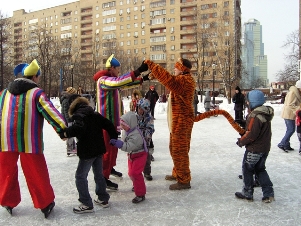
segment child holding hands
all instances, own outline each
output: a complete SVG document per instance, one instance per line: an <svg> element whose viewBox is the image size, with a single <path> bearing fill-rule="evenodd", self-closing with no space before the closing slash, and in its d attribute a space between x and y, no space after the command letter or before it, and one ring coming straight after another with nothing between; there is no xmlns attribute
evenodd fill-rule
<svg viewBox="0 0 301 226"><path fill-rule="evenodd" d="M130 111L125 114L121 116L120 123L122 129L125 130L125 136L123 141L115 139L110 139L110 144L128 153L128 174L131 179L133 183L134 190L136 197L132 201L133 203L137 203L141 202L145 200L146 188L145 182L142 173L144 169L148 153L147 152L147 146L145 141L141 132L138 128L138 124L137 117L135 113Z"/></svg>

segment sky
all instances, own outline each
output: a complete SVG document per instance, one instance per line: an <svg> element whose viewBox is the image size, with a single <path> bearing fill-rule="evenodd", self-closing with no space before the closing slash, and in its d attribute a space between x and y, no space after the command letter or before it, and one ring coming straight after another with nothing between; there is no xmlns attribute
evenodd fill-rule
<svg viewBox="0 0 301 226"><path fill-rule="evenodd" d="M262 193L260 188L255 188L254 197L254 202L249 202L235 198L234 193L242 190L242 180L237 178L241 172L241 164L245 148L239 148L235 143L239 135L223 116L211 117L195 123L192 132L190 151L191 189L182 191L170 191L168 188L171 182L164 180L165 175L171 173L172 163L168 147L169 139L166 109L168 103L157 103L155 110L155 132L153 136L155 161L151 163L153 181L146 181L147 192L145 201L135 205L131 201L135 196L132 190L132 183L127 174L127 156L125 152L119 150L115 169L123 173L123 179L109 177L119 185L119 191L109 192L111 208L103 209L98 206L94 206L94 213L84 214L74 214L71 209L78 205L78 195L75 185L75 173L79 157L66 157L66 143L61 140L48 123L44 123L44 136L45 156L48 167L51 183L54 189L56 205L48 219L45 219L40 211L34 208L26 184L22 171L19 163L19 177L22 199L20 204L13 211L13 216L9 215L5 209L0 207L0 225L26 226L41 225L69 226L73 225L82 226L91 225L114 226L212 226L216 225L227 226L249 225L300 226L301 222L300 204L301 200L300 192L301 182L301 157L298 153L299 145L296 133L292 136L291 145L296 150L286 154L276 146L284 134L285 122L280 116L282 104L269 104L275 109L275 115L272 121L272 144L270 153L266 163L267 170L273 183L276 201L269 204L261 203ZM233 104L228 104L225 98L216 97L224 102L219 107L234 116ZM88 178L90 195L95 198L95 186L93 182L93 174L91 171ZM204 112L204 103L199 102L197 111ZM124 99L125 110L129 110L129 100ZM60 111L59 100L54 99L53 103Z"/></svg>
<svg viewBox="0 0 301 226"><path fill-rule="evenodd" d="M299 1L297 0L241 0L242 20L242 24L253 18L258 20L262 26L263 32L263 41L265 45L265 53L268 58L268 77L271 83L276 80L275 75L278 71L284 68L284 55L288 50L281 47L286 40L288 35L299 28ZM10 0L9 3L1 4L0 9L4 14L11 15L14 10L23 9L28 12L29 10L34 11L58 5L74 2L73 0L54 0L50 1L32 0L21 1L19 0Z"/></svg>

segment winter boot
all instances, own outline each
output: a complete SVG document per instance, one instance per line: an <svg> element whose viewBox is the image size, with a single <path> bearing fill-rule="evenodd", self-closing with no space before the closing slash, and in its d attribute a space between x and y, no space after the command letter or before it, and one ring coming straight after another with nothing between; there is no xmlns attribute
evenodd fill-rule
<svg viewBox="0 0 301 226"><path fill-rule="evenodd" d="M190 183L191 182L185 183L181 183L177 182L177 183L170 185L169 188L171 190L176 190L189 189L191 188Z"/></svg>

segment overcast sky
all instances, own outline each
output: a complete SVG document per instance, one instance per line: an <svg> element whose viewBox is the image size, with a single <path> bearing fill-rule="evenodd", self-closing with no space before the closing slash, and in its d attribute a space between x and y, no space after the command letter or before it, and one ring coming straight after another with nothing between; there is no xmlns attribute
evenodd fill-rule
<svg viewBox="0 0 301 226"><path fill-rule="evenodd" d="M242 0L242 24L252 18L254 18L258 20L262 26L263 30L263 41L265 45L265 53L268 57L268 77L270 82L275 81L275 76L276 72L283 68L284 53L288 51L281 47L289 34L298 29L299 25L299 1L297 0ZM74 2L73 0L51 0L53 1L29 0L24 1L16 0L11 0L7 3L1 4L0 8L3 14L12 15L13 10L24 9L28 12L29 10L34 11L59 5Z"/></svg>

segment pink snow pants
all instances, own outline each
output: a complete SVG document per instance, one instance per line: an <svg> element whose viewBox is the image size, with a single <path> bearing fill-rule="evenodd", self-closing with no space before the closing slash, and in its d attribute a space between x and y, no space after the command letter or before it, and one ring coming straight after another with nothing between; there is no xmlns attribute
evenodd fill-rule
<svg viewBox="0 0 301 226"><path fill-rule="evenodd" d="M144 169L147 157L148 152L143 151L135 154L129 154L128 157L128 174L131 179L133 183L134 191L136 196L144 196L146 193L146 187L143 175L142 173Z"/></svg>

